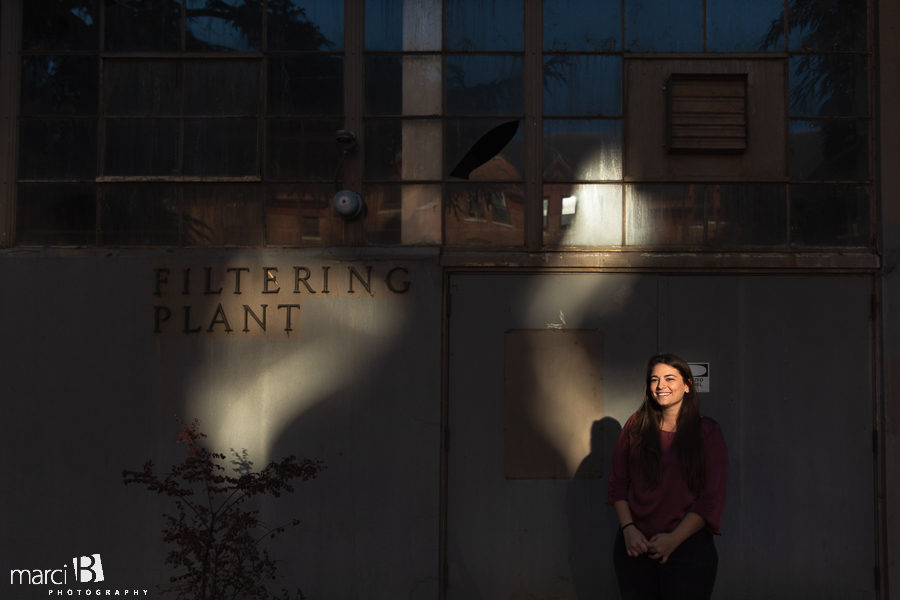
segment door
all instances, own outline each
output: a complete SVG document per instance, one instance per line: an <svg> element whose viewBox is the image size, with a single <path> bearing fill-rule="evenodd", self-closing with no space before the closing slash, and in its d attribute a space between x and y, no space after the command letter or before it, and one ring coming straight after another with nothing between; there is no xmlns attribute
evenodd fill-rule
<svg viewBox="0 0 900 600"><path fill-rule="evenodd" d="M504 274L455 274L450 278L446 592L449 599L575 598L618 598L610 553L617 522L605 499L610 450L623 423L641 402L646 359L657 351L673 351L693 362L709 362L709 391L701 395L701 411L721 423L729 449L729 490L722 536L716 540L721 558L715 596L722 598L874 598L875 536L874 458L872 454L873 392L873 344L869 311L872 285L869 277L755 276L718 276L586 273Z"/></svg>

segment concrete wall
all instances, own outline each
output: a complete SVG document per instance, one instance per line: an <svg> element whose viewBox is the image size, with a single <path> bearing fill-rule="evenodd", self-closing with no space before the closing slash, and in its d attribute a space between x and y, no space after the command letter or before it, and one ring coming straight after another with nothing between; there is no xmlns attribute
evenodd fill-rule
<svg viewBox="0 0 900 600"><path fill-rule="evenodd" d="M870 276L662 276L647 274L462 274L451 278L448 522L448 598L617 598L610 554L616 519L605 501L610 446L622 425L640 404L646 358L658 351L675 351L693 362L710 362L710 392L701 394L701 410L721 423L729 449L729 489L722 537L718 539L720 565L716 599L876 598L875 486L872 449L873 327L868 313L874 282ZM510 397L504 393L518 373L503 368L511 348L503 342L515 330L558 334L569 331L592 332L602 343L572 343L556 360L600 373L600 390L589 396L567 383L553 383L533 394ZM509 472L510 455L554 456L569 469L567 478L549 472L520 478ZM510 451L511 417L530 415L534 437ZM538 369L523 357L520 372ZM513 402L529 405L511 410Z"/></svg>
<svg viewBox="0 0 900 600"><path fill-rule="evenodd" d="M12 251L0 256L0 326L4 339L1 361L4 415L1 436L6 464L0 497L3 515L1 562L6 568L57 569L75 556L101 553L108 588L150 589L164 580L161 513L169 506L161 497L122 482L122 469L138 469L148 458L165 468L183 456L173 415L199 420L214 450L246 449L256 465L289 454L323 460L328 468L317 478L263 509L272 524L299 517L304 524L287 532L272 548L281 566L281 582L289 589L301 588L309 598L433 598L437 596L439 484L441 274L433 256L405 252L376 256L320 251L197 252ZM244 332L243 304L262 316L261 304L268 304L265 333L251 316ZM4 590L3 597L45 598L46 588ZM185 270L189 270L189 293L184 294ZM185 334L185 305L191 310ZM288 309L291 313L290 331L285 331Z"/></svg>

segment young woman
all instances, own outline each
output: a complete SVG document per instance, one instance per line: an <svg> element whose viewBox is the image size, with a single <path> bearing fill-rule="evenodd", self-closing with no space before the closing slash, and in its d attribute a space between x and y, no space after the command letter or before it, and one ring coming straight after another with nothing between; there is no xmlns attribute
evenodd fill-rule
<svg viewBox="0 0 900 600"><path fill-rule="evenodd" d="M719 560L712 536L718 535L724 508L727 473L727 450L719 425L713 420L700 415L690 367L682 358L669 354L653 356L647 366L645 399L639 410L628 419L621 432L614 451L607 500L615 509L620 525L614 547L614 566L623 600L698 600L711 598Z"/></svg>

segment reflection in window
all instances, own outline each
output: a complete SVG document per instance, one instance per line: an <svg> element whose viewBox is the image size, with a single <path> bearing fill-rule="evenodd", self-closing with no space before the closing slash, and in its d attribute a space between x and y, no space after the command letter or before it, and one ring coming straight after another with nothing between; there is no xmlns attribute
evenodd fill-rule
<svg viewBox="0 0 900 600"><path fill-rule="evenodd" d="M186 50L191 51L240 51L244 52L259 50L261 39L261 3L244 0L186 0Z"/></svg>
<svg viewBox="0 0 900 600"><path fill-rule="evenodd" d="M507 186L482 184L477 186L465 185L451 185L447 192L445 208L445 235L446 243L453 245L486 246L494 245L513 246L521 246L524 242L524 199L523 188L517 185Z"/></svg>
<svg viewBox="0 0 900 600"><path fill-rule="evenodd" d="M515 51L523 49L523 0L494 0L488 3L481 0L445 0L446 33L446 48L452 51Z"/></svg>
<svg viewBox="0 0 900 600"><path fill-rule="evenodd" d="M550 0L543 2L543 42L545 50L557 51L590 52L615 51L621 49L621 0Z"/></svg>
<svg viewBox="0 0 900 600"><path fill-rule="evenodd" d="M791 51L811 51L815 52L856 51L861 52L866 50L866 31L867 11L866 0L789 0L790 46Z"/></svg>
<svg viewBox="0 0 900 600"><path fill-rule="evenodd" d="M238 185L234 184L222 185L194 184L186 186L183 190L182 212L184 225L185 245L212 246L259 246L264 244L261 189L257 184Z"/></svg>
<svg viewBox="0 0 900 600"><path fill-rule="evenodd" d="M706 50L712 52L740 52L785 51L784 20L784 0L755 0L751 2L744 0L706 0Z"/></svg>
<svg viewBox="0 0 900 600"><path fill-rule="evenodd" d="M626 244L641 246L718 246L741 247L785 245L786 213L784 187L780 185L762 184L643 184L626 186Z"/></svg>
<svg viewBox="0 0 900 600"><path fill-rule="evenodd" d="M862 186L851 186L812 184L812 185L791 185L791 235L793 244L799 246L866 246L871 244L870 221L870 206L867 188Z"/></svg>
<svg viewBox="0 0 900 600"><path fill-rule="evenodd" d="M178 187L170 185L119 184L102 187L99 219L100 225L100 245L175 245L179 243L179 230L183 229L184 241L193 244L210 234L211 229L207 224L190 220L182 221Z"/></svg>
<svg viewBox="0 0 900 600"><path fill-rule="evenodd" d="M445 172L449 174L457 169L462 164L472 161L472 170L467 172L467 178L471 180L521 180L524 167L522 145L523 135L519 127L511 140L507 141L504 136L495 141L503 143L495 145L484 141L489 132L503 132L506 124L512 122L484 119L459 120L446 121L445 130L446 156ZM494 141L488 138L487 142Z"/></svg>
<svg viewBox="0 0 900 600"><path fill-rule="evenodd" d="M544 124L543 151L543 176L545 181L566 181L617 180L622 178L622 143L621 120L557 120L545 119Z"/></svg>
<svg viewBox="0 0 900 600"><path fill-rule="evenodd" d="M282 246L295 246L329 244L340 244L342 236L342 224L332 209L331 200L334 194L334 185L312 185L308 184L301 187L294 185L272 185L267 188L265 204L265 218L266 240L269 245Z"/></svg>
<svg viewBox="0 0 900 600"><path fill-rule="evenodd" d="M366 0L365 13L366 17L365 32L365 50L392 51L408 51L441 50L441 0Z"/></svg>
<svg viewBox="0 0 900 600"><path fill-rule="evenodd" d="M267 179L280 181L289 180L334 181L337 170L341 163L341 148L334 140L334 132L342 128L343 121L338 120L306 119L269 119L267 123L267 145L265 175Z"/></svg>
<svg viewBox="0 0 900 600"><path fill-rule="evenodd" d="M792 116L863 116L868 113L867 80L867 60L865 56L825 55L800 55L790 58L790 112Z"/></svg>
<svg viewBox="0 0 900 600"><path fill-rule="evenodd" d="M57 0L28 0L22 3L23 18L22 39L22 48L26 50L96 50L98 46L99 0L70 0L64 3Z"/></svg>
<svg viewBox="0 0 900 600"><path fill-rule="evenodd" d="M302 51L331 50L338 51L343 49L344 2L331 0L268 0L267 5L267 14L268 50L285 51Z"/></svg>
<svg viewBox="0 0 900 600"><path fill-rule="evenodd" d="M105 2L105 50L113 52L150 51L172 52L180 50L181 0L130 0L126 2Z"/></svg>
<svg viewBox="0 0 900 600"><path fill-rule="evenodd" d="M469 114L517 115L523 113L523 83L522 60L520 56L507 55L473 56L453 55L446 58L446 113L451 114Z"/></svg>
<svg viewBox="0 0 900 600"><path fill-rule="evenodd" d="M792 120L790 126L789 151L789 172L792 180L812 181L861 180L868 180L868 121L861 120L821 119L819 120Z"/></svg>
<svg viewBox="0 0 900 600"><path fill-rule="evenodd" d="M620 185L560 184L544 184L543 221L544 225L543 238L545 246L585 247L590 246L619 246L622 241L622 189Z"/></svg>
<svg viewBox="0 0 900 600"><path fill-rule="evenodd" d="M621 58L617 56L575 55L545 55L543 72L544 82L543 107L544 114L554 116L616 116L621 114L622 98L622 75Z"/></svg>
<svg viewBox="0 0 900 600"><path fill-rule="evenodd" d="M21 80L21 114L91 115L97 113L97 94L98 62L95 57L43 55L45 56L27 56L22 59Z"/></svg>

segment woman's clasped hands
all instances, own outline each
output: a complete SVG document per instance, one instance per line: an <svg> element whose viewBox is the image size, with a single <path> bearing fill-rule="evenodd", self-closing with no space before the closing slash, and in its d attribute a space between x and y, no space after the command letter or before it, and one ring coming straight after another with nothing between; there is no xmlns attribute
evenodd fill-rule
<svg viewBox="0 0 900 600"><path fill-rule="evenodd" d="M626 527L623 533L626 550L628 557L637 557L643 554L647 554L652 560L658 560L661 564L665 564L671 554L678 547L678 540L670 533L663 533L657 534L648 540L636 526Z"/></svg>

